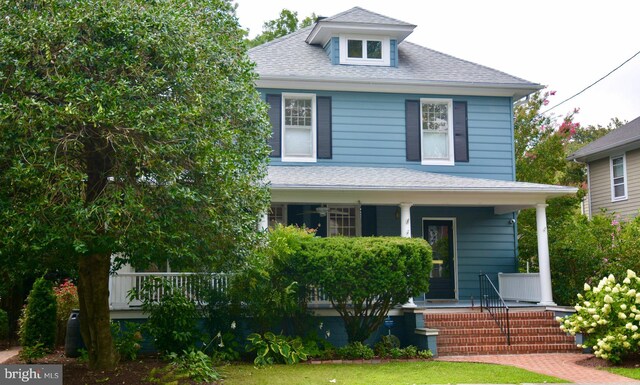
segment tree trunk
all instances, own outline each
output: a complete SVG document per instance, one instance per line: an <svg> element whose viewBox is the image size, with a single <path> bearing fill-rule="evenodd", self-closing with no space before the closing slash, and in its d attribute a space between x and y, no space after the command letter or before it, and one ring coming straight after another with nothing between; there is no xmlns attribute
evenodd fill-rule
<svg viewBox="0 0 640 385"><path fill-rule="evenodd" d="M119 358L114 346L110 325L109 296L109 281L110 253L99 253L80 257L79 262L79 283L78 287L80 308L80 327L82 336L88 351L90 368L100 370L113 369L117 364Z"/></svg>

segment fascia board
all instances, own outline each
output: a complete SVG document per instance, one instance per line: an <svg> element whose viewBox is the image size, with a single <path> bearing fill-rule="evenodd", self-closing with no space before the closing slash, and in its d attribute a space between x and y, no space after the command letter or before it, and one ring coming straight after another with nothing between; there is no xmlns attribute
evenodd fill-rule
<svg viewBox="0 0 640 385"><path fill-rule="evenodd" d="M371 79L349 79L296 77L292 76L287 77L275 76L261 76L255 83L258 88L288 89L309 90L336 91L373 92L396 93L451 95L488 96L512 97L518 99L544 88L543 86L535 84L530 85L510 84L494 84L488 83L484 84L474 83L431 82L425 81L399 80Z"/></svg>

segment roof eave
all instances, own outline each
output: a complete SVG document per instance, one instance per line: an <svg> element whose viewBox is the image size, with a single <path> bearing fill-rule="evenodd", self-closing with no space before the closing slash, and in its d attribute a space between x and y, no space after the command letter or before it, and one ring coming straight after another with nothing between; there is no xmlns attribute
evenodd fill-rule
<svg viewBox="0 0 640 385"><path fill-rule="evenodd" d="M306 77L271 75L261 75L256 84L258 88L275 88L309 90L342 91L356 91L369 92L435 94L480 96L496 96L511 97L515 100L519 99L544 88L542 85L533 83L523 84L485 83L463 82L446 82L414 80L369 79L351 78Z"/></svg>
<svg viewBox="0 0 640 385"><path fill-rule="evenodd" d="M600 159L632 150L640 148L640 138L639 138L630 142L621 142L615 143L609 146L592 151L583 152L579 150L567 157L567 160L585 163Z"/></svg>
<svg viewBox="0 0 640 385"><path fill-rule="evenodd" d="M368 34L389 36L397 39L399 43L412 33L416 25L379 24L377 23L354 23L323 21L319 21L314 26L312 30L307 37L305 41L309 44L317 44L324 46L332 36L343 34Z"/></svg>

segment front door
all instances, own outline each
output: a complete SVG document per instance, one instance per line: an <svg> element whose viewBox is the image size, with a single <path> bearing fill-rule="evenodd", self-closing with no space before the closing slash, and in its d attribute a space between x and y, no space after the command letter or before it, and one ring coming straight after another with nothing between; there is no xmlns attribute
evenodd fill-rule
<svg viewBox="0 0 640 385"><path fill-rule="evenodd" d="M439 220L425 219L423 222L423 237L431 246L433 254L433 266L430 278L429 292L425 295L425 299L455 299L455 265L453 224L453 220Z"/></svg>

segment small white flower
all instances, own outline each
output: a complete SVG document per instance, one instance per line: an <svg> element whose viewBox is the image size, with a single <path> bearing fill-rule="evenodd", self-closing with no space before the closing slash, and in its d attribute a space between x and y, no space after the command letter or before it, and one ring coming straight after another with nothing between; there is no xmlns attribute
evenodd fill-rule
<svg viewBox="0 0 640 385"><path fill-rule="evenodd" d="M615 278L613 274L610 274L607 278L608 281L612 283L615 283L616 279L615 281Z"/></svg>
<svg viewBox="0 0 640 385"><path fill-rule="evenodd" d="M607 304L610 304L614 302L613 298L610 295L606 294L604 298L604 302Z"/></svg>
<svg viewBox="0 0 640 385"><path fill-rule="evenodd" d="M590 291L591 289L590 285L586 283L584 285L584 291Z"/></svg>
<svg viewBox="0 0 640 385"><path fill-rule="evenodd" d="M618 313L618 318L621 319L625 319L627 318L626 314L625 314L621 312Z"/></svg>
<svg viewBox="0 0 640 385"><path fill-rule="evenodd" d="M618 292L619 294L619 289L617 286L613 288L612 291L612 292L617 294Z"/></svg>
<svg viewBox="0 0 640 385"><path fill-rule="evenodd" d="M623 342L623 347L628 348L632 347L630 346L632 345L628 342L627 341Z"/></svg>
<svg viewBox="0 0 640 385"><path fill-rule="evenodd" d="M607 286L604 288L605 292L610 292L612 291L611 287Z"/></svg>
<svg viewBox="0 0 640 385"><path fill-rule="evenodd" d="M638 330L638 326L636 325L632 325L631 329L634 333L635 332Z"/></svg>
<svg viewBox="0 0 640 385"><path fill-rule="evenodd" d="M594 314L592 318L597 321L598 319L599 321L600 317L598 314Z"/></svg>
<svg viewBox="0 0 640 385"><path fill-rule="evenodd" d="M582 307L579 305L575 305L575 307L574 307L576 311L578 311L582 310Z"/></svg>
<svg viewBox="0 0 640 385"><path fill-rule="evenodd" d="M225 346L224 345L223 341L219 341L221 342L217 345L221 348Z"/></svg>
<svg viewBox="0 0 640 385"><path fill-rule="evenodd" d="M627 271L627 277L630 278L634 278L636 277L636 273L633 271L629 269Z"/></svg>
<svg viewBox="0 0 640 385"><path fill-rule="evenodd" d="M622 310L626 310L627 308L626 304L621 304L620 307Z"/></svg>
<svg viewBox="0 0 640 385"><path fill-rule="evenodd" d="M328 381L331 383L335 383L338 381L336 379L332 379Z"/></svg>
<svg viewBox="0 0 640 385"><path fill-rule="evenodd" d="M635 289L633 289L629 290L626 294L627 296L632 297L636 295L637 293Z"/></svg>
<svg viewBox="0 0 640 385"><path fill-rule="evenodd" d="M625 284L630 284L631 282L630 277L629 279L628 277L624 279L623 282Z"/></svg>
<svg viewBox="0 0 640 385"><path fill-rule="evenodd" d="M325 332L326 338L329 338L331 334L330 330L328 330Z"/></svg>
<svg viewBox="0 0 640 385"><path fill-rule="evenodd" d="M219 331L216 336L216 338L221 338L222 336L220 331Z"/></svg>
<svg viewBox="0 0 640 385"><path fill-rule="evenodd" d="M324 329L323 328L323 322L320 322L319 327L320 330Z"/></svg>
<svg viewBox="0 0 640 385"><path fill-rule="evenodd" d="M234 330L236 329L236 322L234 321L233 320L230 326L231 329Z"/></svg>

